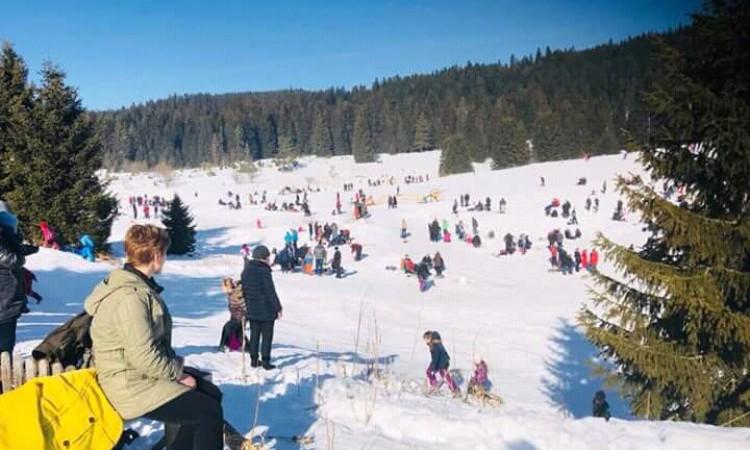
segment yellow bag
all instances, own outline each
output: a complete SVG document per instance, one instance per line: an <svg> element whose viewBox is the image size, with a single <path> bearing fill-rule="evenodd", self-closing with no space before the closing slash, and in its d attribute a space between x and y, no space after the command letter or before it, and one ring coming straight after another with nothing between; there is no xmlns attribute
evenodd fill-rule
<svg viewBox="0 0 750 450"><path fill-rule="evenodd" d="M123 420L106 398L96 379L95 369L84 369L51 376L32 379L13 391L0 395L0 450L32 450L111 449L118 441L123 430Z"/></svg>

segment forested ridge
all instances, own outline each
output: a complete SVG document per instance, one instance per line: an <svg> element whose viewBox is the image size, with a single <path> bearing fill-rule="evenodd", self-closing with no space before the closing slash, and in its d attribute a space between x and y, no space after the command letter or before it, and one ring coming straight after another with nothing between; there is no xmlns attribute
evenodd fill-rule
<svg viewBox="0 0 750 450"><path fill-rule="evenodd" d="M132 161L146 162L149 166L162 162L178 167L231 163L235 161L273 157L279 153L330 155L353 154L358 161L372 161L376 154L421 151L440 147L446 138L457 135L467 156L476 162L492 158L496 167L507 167L537 161L552 160L619 151L624 146L628 129L635 138L643 139L649 127L641 94L658 75L653 57L657 39L679 47L684 29L662 34L648 34L582 51L539 49L534 55L495 64L465 64L426 74L376 80L371 87L317 91L291 90L257 93L181 95L117 110L94 113L104 149L104 165L113 168L122 168Z"/></svg>

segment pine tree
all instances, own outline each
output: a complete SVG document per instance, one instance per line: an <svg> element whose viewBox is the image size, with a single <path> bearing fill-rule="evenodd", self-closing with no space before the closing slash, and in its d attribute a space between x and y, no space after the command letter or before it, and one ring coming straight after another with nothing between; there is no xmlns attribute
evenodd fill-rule
<svg viewBox="0 0 750 450"><path fill-rule="evenodd" d="M441 176L471 172L473 172L473 167L469 156L470 154L466 140L460 135L454 135L444 140L440 161L439 172Z"/></svg>
<svg viewBox="0 0 750 450"><path fill-rule="evenodd" d="M106 185L98 179L95 172L101 168L101 146L95 134L92 121L81 105L76 90L64 83L65 73L47 63L41 73L42 85L33 100L29 127L25 137L27 144L11 150L9 154L8 175L13 181L13 190L8 193L8 198L19 218L25 234L38 241L41 236L36 224L44 218L57 230L57 238L61 244L75 243L82 234L89 234L94 240L98 249L106 250L112 224L117 212L117 200L106 191Z"/></svg>
<svg viewBox="0 0 750 450"><path fill-rule="evenodd" d="M190 215L188 206L183 203L179 196L175 194L169 207L163 211L163 218L162 222L167 229L171 240L171 244L167 254L177 255L192 254L195 249L195 226L193 223L193 217Z"/></svg>
<svg viewBox="0 0 750 450"><path fill-rule="evenodd" d="M275 157L276 165L281 169L288 170L294 164L296 157L296 147L291 137L284 136L279 139L279 150Z"/></svg>
<svg viewBox="0 0 750 450"><path fill-rule="evenodd" d="M8 192L13 190L16 179L10 176L9 169L13 162L11 155L22 153L27 143L30 121L30 116L33 103L33 93L27 82L28 71L24 62L14 50L10 44L5 42L0 57L0 199L4 199Z"/></svg>
<svg viewBox="0 0 750 450"><path fill-rule="evenodd" d="M737 0L709 2L706 12L693 17L693 27L689 30L690 50L684 54L666 46L660 54L665 78L648 95L654 131L640 158L655 179L669 186L685 186L685 196L678 205L660 196L642 180L628 187L621 179L620 190L626 195L630 208L640 212L650 234L642 249L630 250L600 235L597 242L618 272L613 274L595 273L594 308L584 308L579 316L587 336L615 368L610 379L620 383L635 415L661 419L673 418L722 425L750 427L750 242L750 135L746 132L750 119L750 80L747 69L750 65L746 31L750 28L750 2Z"/></svg>
<svg viewBox="0 0 750 450"><path fill-rule="evenodd" d="M498 102L495 106L491 118L494 123L493 131L489 134L490 155L492 159L492 168L495 170L503 168L517 166L529 163L530 155L526 141L526 131L522 122L514 117L516 116L514 109L509 104L505 104Z"/></svg>
<svg viewBox="0 0 750 450"><path fill-rule="evenodd" d="M419 152L430 150L434 148L431 126L424 113L420 113L417 120L415 128L413 150Z"/></svg>
<svg viewBox="0 0 750 450"><path fill-rule="evenodd" d="M372 134L370 119L369 108L365 105L360 105L357 109L355 116L352 143L352 151L355 162L359 163L375 161L376 154L374 148L375 143Z"/></svg>
<svg viewBox="0 0 750 450"><path fill-rule="evenodd" d="M311 145L314 153L319 156L332 156L334 153L334 143L330 125L321 109L317 109L313 119L313 125L311 137Z"/></svg>

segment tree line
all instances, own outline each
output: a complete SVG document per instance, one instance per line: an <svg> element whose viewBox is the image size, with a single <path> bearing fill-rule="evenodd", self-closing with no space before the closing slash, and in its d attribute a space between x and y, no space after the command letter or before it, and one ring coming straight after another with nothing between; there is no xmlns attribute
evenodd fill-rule
<svg viewBox="0 0 750 450"><path fill-rule="evenodd" d="M323 156L352 154L358 162L372 161L377 153L403 153L441 148L447 138L464 157L477 162L491 158L496 169L538 161L552 160L619 151L626 144L626 135L643 137L649 130L641 93L658 74L653 58L657 38L678 45L685 30L680 29L662 34L648 34L582 51L539 49L535 54L503 63L458 65L428 74L377 80L368 88L361 86L349 90L332 88L324 91L287 90L274 92L215 95L200 94L177 96L96 114L98 131L103 143L105 167L122 168L129 162L166 163L175 167L196 166L206 163L221 165L239 161L275 157L279 152Z"/></svg>

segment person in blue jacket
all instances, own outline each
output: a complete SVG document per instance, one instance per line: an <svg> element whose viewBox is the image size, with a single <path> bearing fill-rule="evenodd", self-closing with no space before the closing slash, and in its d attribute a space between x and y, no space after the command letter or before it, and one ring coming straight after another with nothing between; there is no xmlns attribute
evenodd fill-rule
<svg viewBox="0 0 750 450"><path fill-rule="evenodd" d="M298 247L298 242L299 238L297 229L293 228L290 229L291 235L291 241L295 252L297 251Z"/></svg>
<svg viewBox="0 0 750 450"><path fill-rule="evenodd" d="M438 384L437 375L441 376L442 382L447 384L450 390L454 395L459 393L458 388L451 376L449 372L450 358L448 353L442 343L440 334L436 331L428 330L423 334L423 338L430 350L431 360L426 372L429 384L432 392L437 391L442 383Z"/></svg>
<svg viewBox="0 0 750 450"><path fill-rule="evenodd" d="M293 243L293 238L291 228L289 231L288 229L284 236L284 241L285 245L292 245Z"/></svg>
<svg viewBox="0 0 750 450"><path fill-rule="evenodd" d="M80 254L83 258L91 262L95 262L95 245L93 240L90 235L84 234L79 240L81 245Z"/></svg>

